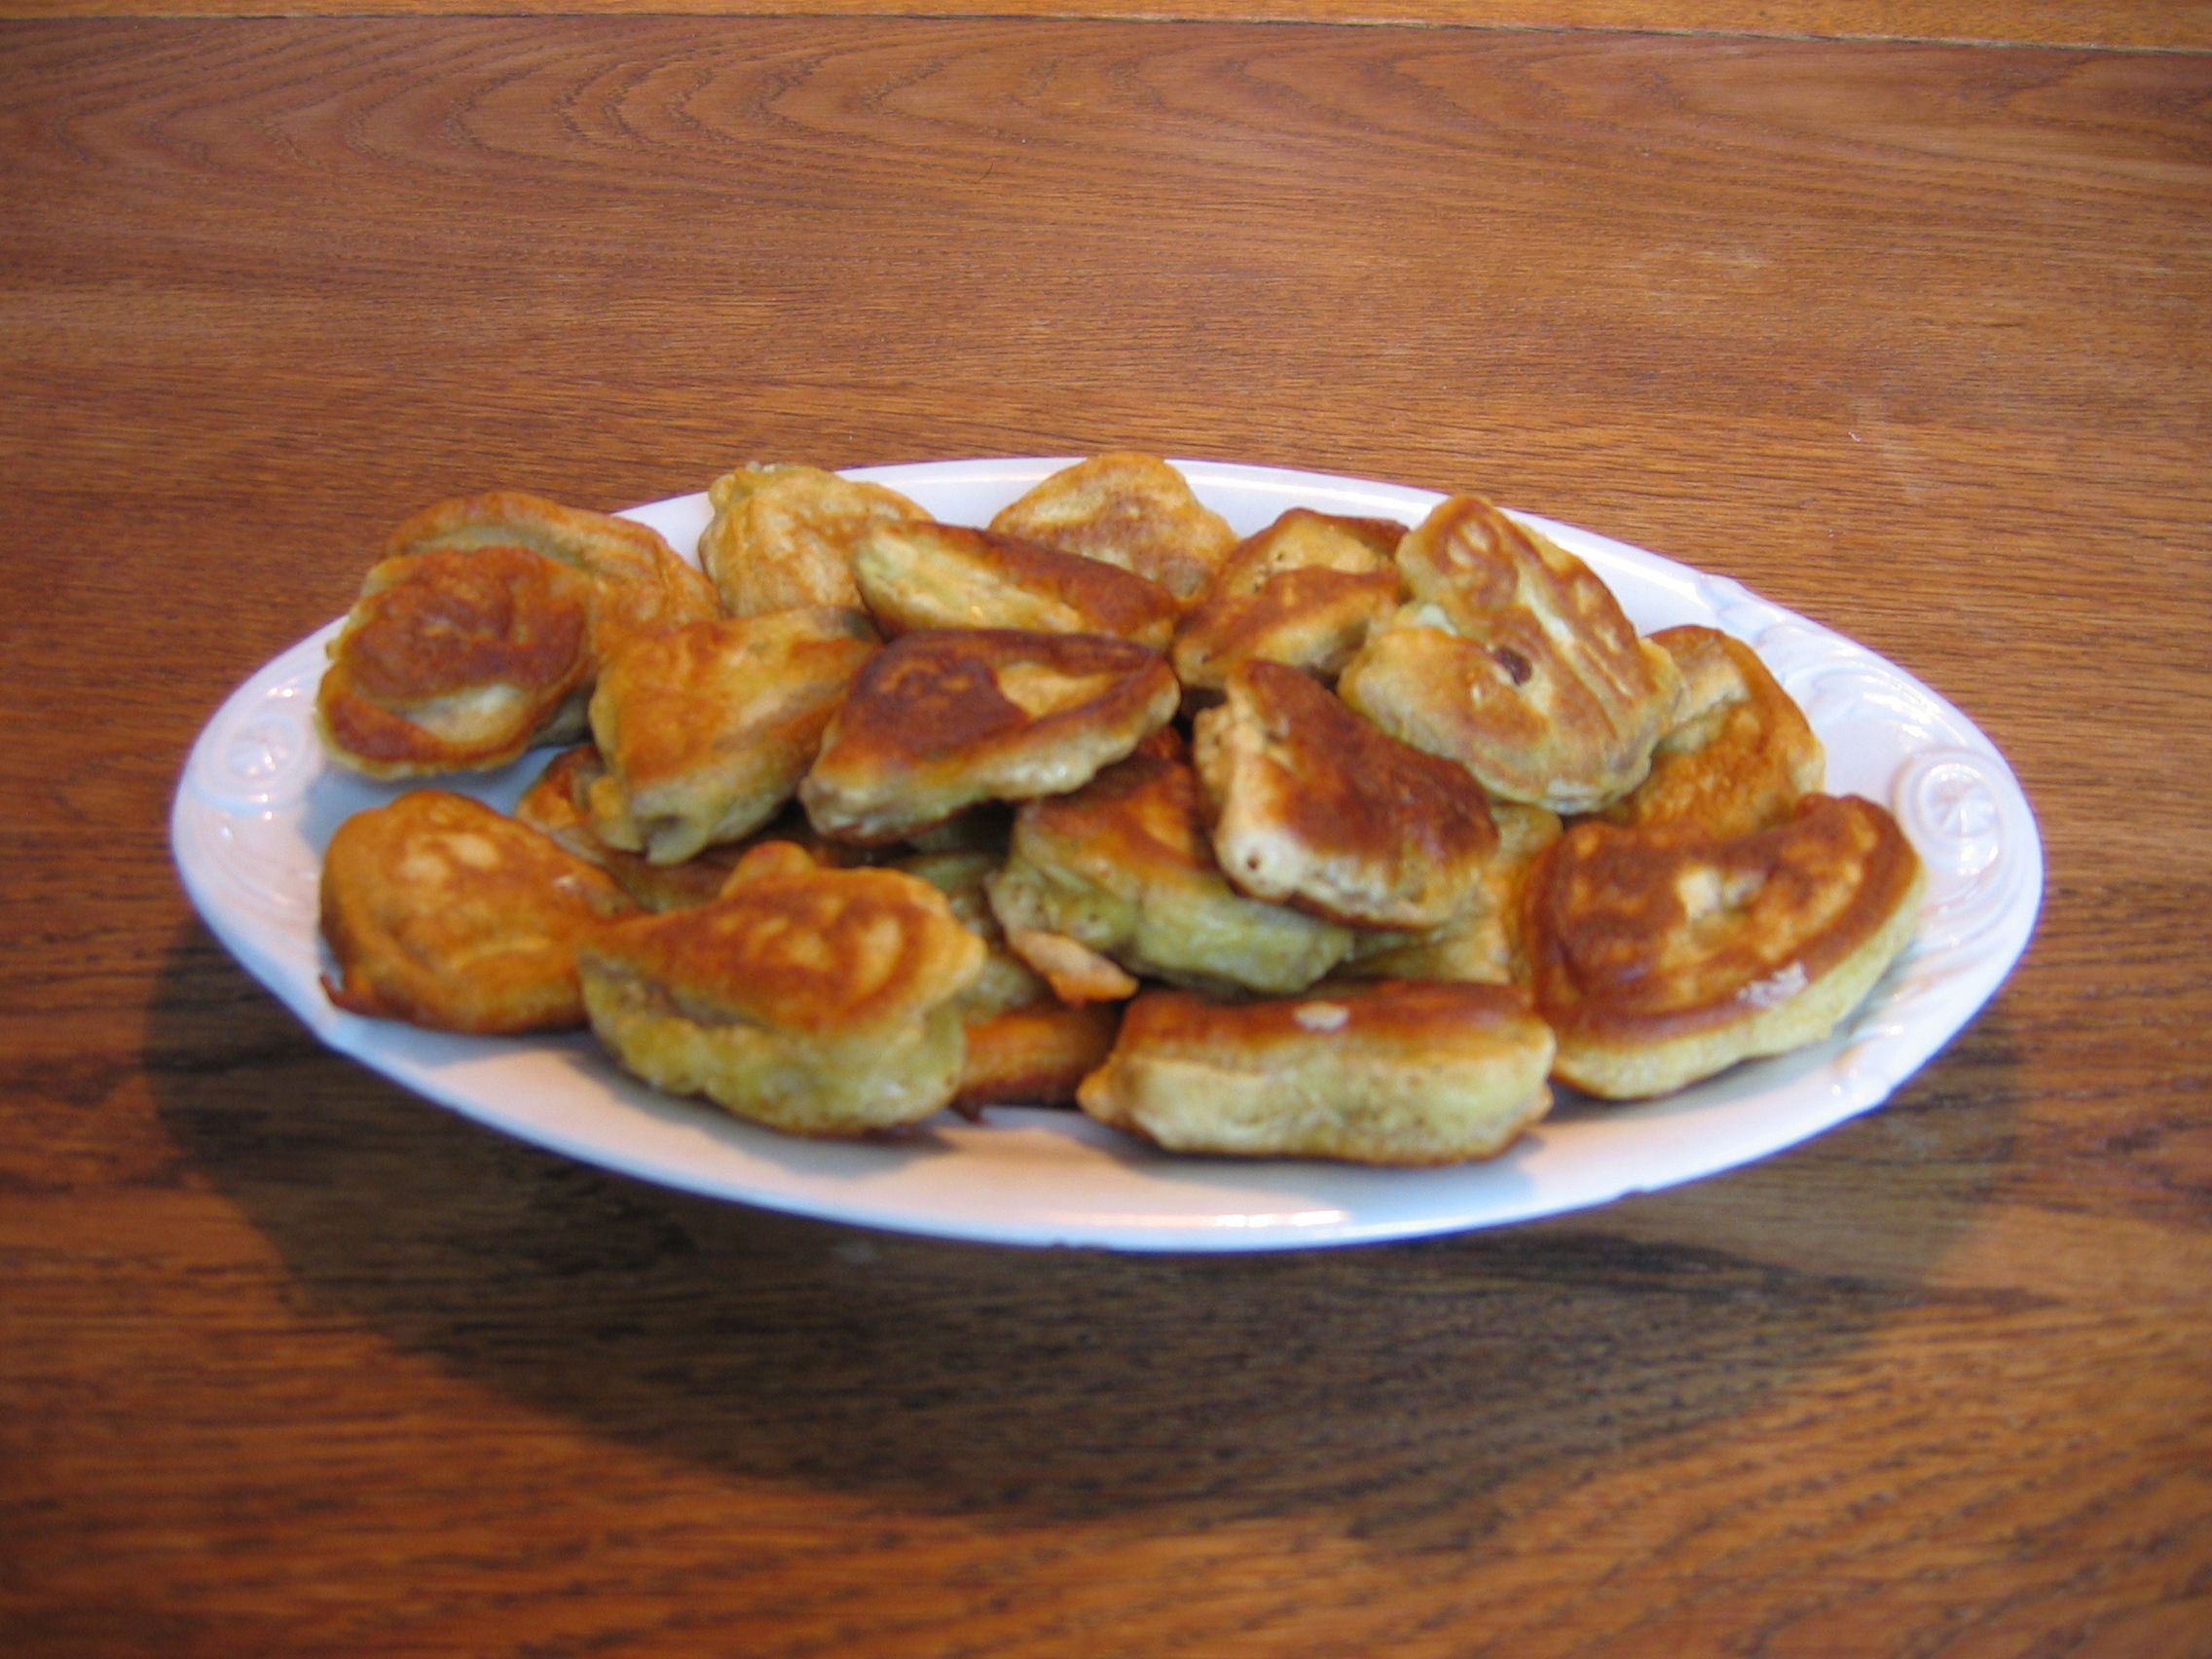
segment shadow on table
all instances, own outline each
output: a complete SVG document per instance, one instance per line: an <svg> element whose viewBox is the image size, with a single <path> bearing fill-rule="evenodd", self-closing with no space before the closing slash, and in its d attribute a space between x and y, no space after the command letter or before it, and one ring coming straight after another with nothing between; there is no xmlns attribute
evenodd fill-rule
<svg viewBox="0 0 2212 1659"><path fill-rule="evenodd" d="M626 1442L755 1477L878 1494L907 1509L1074 1517L1144 1512L1185 1526L1313 1506L1340 1507L1407 1547L1456 1547L1498 1523L1493 1495L1509 1481L1636 1457L1639 1445L1728 1427L1932 1296L1925 1271L1973 1220L2008 1158L2016 1068L2004 1019L1988 1014L1902 1099L1760 1169L1764 1204L1801 1205L1840 1237L1859 1226L1885 1230L1882 1270L1755 1260L1715 1243L1738 1175L1635 1200L1641 1234L1698 1242L1632 1242L1599 1211L1534 1226L1399 1244L1205 1258L998 1248L874 1234L691 1198L586 1167L480 1128L319 1048L194 924L176 941L148 1031L147 1071L176 1144L280 1250L306 1308L353 1320L481 1383ZM228 973L222 1015L209 1018L210 982Z"/></svg>

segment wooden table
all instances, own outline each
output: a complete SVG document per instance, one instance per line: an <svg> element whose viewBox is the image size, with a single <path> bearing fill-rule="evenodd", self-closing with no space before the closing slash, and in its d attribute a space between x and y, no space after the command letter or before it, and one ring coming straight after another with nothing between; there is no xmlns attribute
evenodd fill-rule
<svg viewBox="0 0 2212 1659"><path fill-rule="evenodd" d="M0 571L9 706L0 1086L0 1652L28 1655L2200 1655L2212 1653L2212 13L2200 6L1778 3L1191 7L1192 19L834 15L153 17L17 0L0 29L0 426L11 548ZM320 1049L216 943L178 890L164 829L188 743L239 680L350 603L368 552L401 512L452 493L509 486L605 509L687 492L754 457L833 465L1124 446L1477 490L1730 575L1910 667L2005 749L2039 812L2050 870L2037 940L1997 1000L1881 1111L1736 1173L1530 1226L1371 1247L1223 1258L1021 1251L872 1234L697 1199L600 1172L476 1128Z"/></svg>

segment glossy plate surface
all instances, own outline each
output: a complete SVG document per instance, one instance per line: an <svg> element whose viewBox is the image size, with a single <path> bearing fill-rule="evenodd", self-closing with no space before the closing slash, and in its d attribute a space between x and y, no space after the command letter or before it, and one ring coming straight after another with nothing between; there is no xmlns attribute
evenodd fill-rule
<svg viewBox="0 0 2212 1659"><path fill-rule="evenodd" d="M1916 943L1828 1042L1779 1059L1750 1063L1657 1103L1605 1108L1565 1095L1552 1116L1494 1162L1401 1172L1323 1163L1182 1158L1161 1154L1066 1110L995 1108L977 1125L943 1114L900 1143L815 1143L753 1127L708 1105L661 1095L622 1074L588 1036L529 1040L466 1038L361 1018L333 1009L321 991L316 895L320 853L339 822L400 792L326 764L310 715L335 621L266 665L232 695L196 741L173 806L171 845L189 896L224 944L329 1046L479 1123L594 1164L699 1194L883 1229L998 1242L1195 1251L1293 1247L1409 1237L1532 1219L1706 1176L1780 1150L1880 1103L1982 1008L2025 948L2041 901L2044 863L2034 816L2004 758L1964 716L1912 677L1843 637L1762 601L1738 584L1567 526L1529 519L1603 575L1641 630L1703 622L1749 641L1801 704L1827 749L1829 792L1862 793L1892 808L1931 868ZM1245 465L1178 461L1201 498L1248 535L1292 506L1418 522L1441 498L1411 488ZM977 524L1068 459L934 462L853 471L903 491L946 523ZM703 494L631 511L689 557L709 512ZM543 762L542 751L504 772L451 783L506 810Z"/></svg>

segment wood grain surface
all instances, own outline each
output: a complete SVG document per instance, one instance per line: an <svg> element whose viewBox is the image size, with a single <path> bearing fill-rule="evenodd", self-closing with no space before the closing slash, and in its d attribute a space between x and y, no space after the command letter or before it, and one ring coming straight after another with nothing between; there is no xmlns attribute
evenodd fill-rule
<svg viewBox="0 0 2212 1659"><path fill-rule="evenodd" d="M1619 34L1068 20L464 18L18 22L0 27L0 469L13 545L0 567L0 666L16 719L0 761L0 1650L15 1655L1473 1656L2212 1655L2212 59L2201 55ZM752 457L836 465L1118 446L1471 488L1730 575L1902 663L1966 710L2009 755L2040 815L2050 873L2037 940L1991 1007L1882 1110L1748 1169L1537 1225L1395 1245L1221 1259L1009 1250L886 1235L707 1202L601 1173L473 1127L317 1048L192 915L166 858L166 813L189 742L239 680L346 607L387 526L429 499L498 485L608 508L690 491Z"/></svg>

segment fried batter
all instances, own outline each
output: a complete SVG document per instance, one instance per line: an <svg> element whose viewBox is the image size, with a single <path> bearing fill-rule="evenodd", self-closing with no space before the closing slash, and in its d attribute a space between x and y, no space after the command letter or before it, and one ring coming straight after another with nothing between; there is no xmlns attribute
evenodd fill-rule
<svg viewBox="0 0 2212 1659"><path fill-rule="evenodd" d="M1237 546L1179 631L1172 651L1178 677L1189 689L1219 690L1237 664L1254 659L1287 663L1331 682L1399 604L1402 583L1391 555L1406 530L1395 521L1328 515L1294 507Z"/></svg>
<svg viewBox="0 0 2212 1659"><path fill-rule="evenodd" d="M851 567L855 582L871 614L892 634L926 628L993 628L1053 633L1088 633L1124 638L1165 652L1179 608L1172 595L1159 584L1103 561L1056 550L998 533L922 521L882 521L870 525L856 546Z"/></svg>
<svg viewBox="0 0 2212 1659"><path fill-rule="evenodd" d="M1419 929L1438 927L1471 902L1498 839L1482 787L1464 767L1393 739L1352 712L1304 671L1269 661L1244 663L1228 679L1227 702L1197 717L1194 755L1212 827L1212 844L1225 873L1244 893L1356 926Z"/></svg>
<svg viewBox="0 0 2212 1659"><path fill-rule="evenodd" d="M1161 458L1132 452L1111 452L1093 457L1051 474L993 516L990 530L1118 566L1157 582L1186 607L1198 599L1238 540L1229 522L1200 503L1180 472Z"/></svg>
<svg viewBox="0 0 2212 1659"><path fill-rule="evenodd" d="M1781 1053L1824 1038L1859 1002L1910 939L1925 879L1921 862L1889 812L1860 797L1812 794L1780 826L1734 837L1712 836L1688 825L1630 830L1595 820L1576 826L1536 863L1523 896L1536 1007L1559 1035L1558 1078L1606 1098L1638 1098L1671 1091L1749 1057Z"/></svg>
<svg viewBox="0 0 2212 1659"><path fill-rule="evenodd" d="M1678 690L1679 677L1666 650L1639 638L1608 588L1583 562L1475 496L1457 496L1440 504L1398 547L1396 558L1414 601L1370 639L1338 682L1346 702L1396 737L1466 764L1493 793L1571 814L1601 809L1641 783Z"/></svg>
<svg viewBox="0 0 2212 1659"><path fill-rule="evenodd" d="M1198 779L1188 760L1157 742L1105 770L1079 792L1028 801L1016 815L1012 857L989 886L992 906L1013 939L1018 928L1062 935L1114 960L1131 974L1156 977L1205 990L1301 991L1333 967L1350 948L1351 931L1290 907L1248 898L1234 889L1215 861L1200 812Z"/></svg>
<svg viewBox="0 0 2212 1659"><path fill-rule="evenodd" d="M877 648L872 631L855 610L822 608L696 623L661 636L634 640L604 667L590 705L592 728L608 770L589 795L594 830L609 845L645 853L654 864L679 864L710 845L738 840L768 821L793 796L852 680Z"/></svg>
<svg viewBox="0 0 2212 1659"><path fill-rule="evenodd" d="M860 609L863 603L850 570L855 545L867 527L885 521L927 520L927 511L896 491L807 465L772 464L742 467L717 479L709 490L713 515L697 545L701 562L731 616L754 616L791 608L829 607Z"/></svg>
<svg viewBox="0 0 2212 1659"><path fill-rule="evenodd" d="M1539 853L1562 834L1561 818L1545 809L1515 802L1492 801L1489 808L1498 831L1498 845L1483 866L1480 881L1464 906L1443 923L1422 931L1359 931L1350 952L1335 973L1340 977L1371 978L1383 977L1527 983L1529 970L1522 939L1520 894L1527 872Z"/></svg>
<svg viewBox="0 0 2212 1659"><path fill-rule="evenodd" d="M719 614L712 585L651 528L618 517L578 509L520 492L494 492L436 503L402 522L387 539L385 558L414 556L441 549L466 549L507 545L526 547L589 577L593 585L593 638L595 650L604 656L624 633L652 633Z"/></svg>
<svg viewBox="0 0 2212 1659"><path fill-rule="evenodd" d="M794 1134L846 1138L917 1122L951 1102L961 1080L966 1050L958 999L984 966L984 942L957 921L942 894L914 876L883 868L818 868L793 847L789 858L762 847L749 856L721 897L708 904L611 927L578 953L578 966L593 1029L624 1066L657 1087L682 1094L704 1094L739 1117Z"/></svg>
<svg viewBox="0 0 2212 1659"><path fill-rule="evenodd" d="M1605 810L1606 820L1628 826L1688 823L1726 837L1787 821L1800 797L1821 788L1825 772L1825 751L1800 710L1750 645L1706 626L1679 626L1650 636L1675 660L1684 684L1672 721L1656 746L1650 773L1631 793Z"/></svg>
<svg viewBox="0 0 2212 1659"><path fill-rule="evenodd" d="M535 745L572 741L581 731L594 662L589 637L593 591L589 578L524 547L490 546L437 551L383 561L369 571L359 600L328 648L330 663L318 687L315 714L329 752L350 769L388 780L506 765Z"/></svg>
<svg viewBox="0 0 2212 1659"><path fill-rule="evenodd" d="M1107 1059L1123 1014L1119 1003L1076 1007L1049 1002L1014 1010L966 1028L967 1057L953 1105L966 1110L992 1104L1073 1105L1080 1083Z"/></svg>
<svg viewBox="0 0 2212 1659"><path fill-rule="evenodd" d="M1517 987L1468 983L1380 981L1300 997L1224 1005L1188 992L1149 991L1128 1006L1110 1058L1079 1088L1078 1101L1088 1115L1179 1152L1256 1157L1320 1158L1386 1165L1434 1165L1497 1156L1549 1109L1553 1037Z"/></svg>
<svg viewBox="0 0 2212 1659"><path fill-rule="evenodd" d="M320 881L321 930L340 971L323 984L334 1005L354 1014L474 1034L513 1034L581 1025L584 1017L575 965L576 948L633 908L612 879L536 831L465 795L424 788L351 816L339 827L324 856Z"/></svg>
<svg viewBox="0 0 2212 1659"><path fill-rule="evenodd" d="M984 799L1016 800L1074 790L1172 719L1180 693L1171 671L1160 655L1132 643L1101 636L949 629L908 634L886 647L859 674L798 793L816 829L834 838L874 845L907 836Z"/></svg>
<svg viewBox="0 0 2212 1659"><path fill-rule="evenodd" d="M589 791L607 772L595 745L586 742L562 751L553 757L516 803L514 817L546 834L569 851L607 871L638 906L657 913L706 902L718 895L743 852L744 842L707 848L692 858L674 865L655 865L641 854L609 845L593 829L589 808Z"/></svg>

